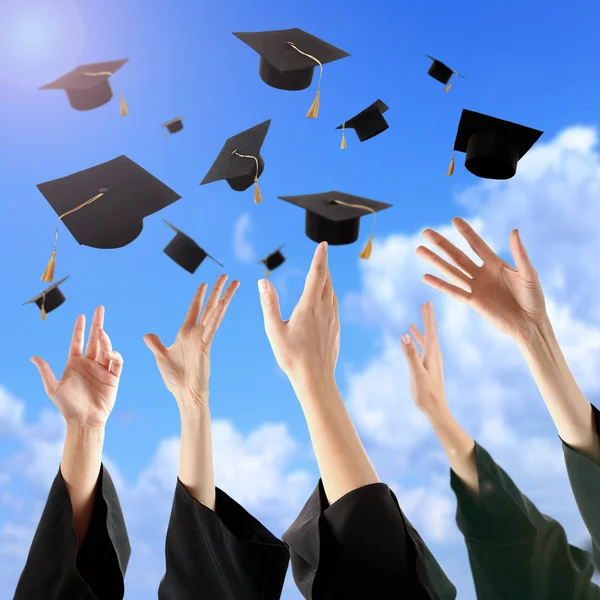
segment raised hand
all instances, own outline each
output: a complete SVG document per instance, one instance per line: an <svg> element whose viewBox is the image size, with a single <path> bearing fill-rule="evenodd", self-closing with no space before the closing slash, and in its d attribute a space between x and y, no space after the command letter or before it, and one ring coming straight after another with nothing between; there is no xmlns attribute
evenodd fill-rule
<svg viewBox="0 0 600 600"><path fill-rule="evenodd" d="M410 324L410 330L422 353L420 354L409 334L402 335L402 346L409 370L412 397L415 404L424 414L431 415L448 410L444 387L443 360L437 336L436 324L433 306L431 301L421 307L424 326L424 334L414 325Z"/></svg>
<svg viewBox="0 0 600 600"><path fill-rule="evenodd" d="M455 218L452 223L484 263L478 267L470 258L440 234L430 229L423 231L424 237L445 253L456 266L450 264L423 245L417 248L417 255L424 259L457 285L452 285L430 274L424 275L423 281L432 287L469 305L501 331L522 342L528 339L533 328L540 325L546 316L544 296L537 274L528 257L517 230L511 232L510 245L516 269L496 255L476 232L463 219Z"/></svg>
<svg viewBox="0 0 600 600"><path fill-rule="evenodd" d="M222 298L220 298L227 279L225 274L217 279L202 313L201 311L208 284L202 283L194 296L183 324L176 337L175 342L167 349L155 334L147 334L144 338L145 343L155 356L158 367L166 387L175 397L181 410L187 407L187 403L203 407L207 402L210 371L210 349L214 336L239 285L239 281L231 281Z"/></svg>
<svg viewBox="0 0 600 600"><path fill-rule="evenodd" d="M308 379L329 385L334 382L334 374L340 347L340 326L338 314L338 300L333 288L328 266L327 247L326 243L321 243L317 248L305 284L304 291L289 320L282 321L278 295L272 283L262 279L259 284L266 333L278 364L290 379Z"/></svg>
<svg viewBox="0 0 600 600"><path fill-rule="evenodd" d="M77 319L75 325L66 365L60 380L57 380L52 370L46 361L36 356L31 359L39 371L46 393L59 410L67 423L84 427L104 427L114 406L123 365L123 360L119 352L113 351L109 335L103 330L104 316L104 308L100 305L95 311L85 352L83 352L85 325L85 315L80 315Z"/></svg>

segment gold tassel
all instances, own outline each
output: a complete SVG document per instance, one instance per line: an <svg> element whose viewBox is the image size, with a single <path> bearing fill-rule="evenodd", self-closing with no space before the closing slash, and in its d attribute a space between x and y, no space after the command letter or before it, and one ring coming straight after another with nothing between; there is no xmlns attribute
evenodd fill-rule
<svg viewBox="0 0 600 600"><path fill-rule="evenodd" d="M51 257L48 262L45 270L41 278L42 281L50 283L53 281L55 270L55 263L56 249L54 249L52 253Z"/></svg>
<svg viewBox="0 0 600 600"><path fill-rule="evenodd" d="M446 92L449 92L454 82L452 82L444 88L445 93Z"/></svg>
<svg viewBox="0 0 600 600"><path fill-rule="evenodd" d="M359 258L364 259L369 259L371 257L372 249L372 245L373 235L370 235L369 239L361 253L359 254Z"/></svg>
<svg viewBox="0 0 600 600"><path fill-rule="evenodd" d="M347 147L345 135L343 129L342 132L342 137L340 149L345 150Z"/></svg>
<svg viewBox="0 0 600 600"><path fill-rule="evenodd" d="M46 316L47 314L44 305L42 305L41 312L41 320L46 320Z"/></svg>
<svg viewBox="0 0 600 600"><path fill-rule="evenodd" d="M255 178L254 183L255 183L254 194L254 203L257 204L261 203L263 201L261 193L259 187L258 182L258 178Z"/></svg>
<svg viewBox="0 0 600 600"><path fill-rule="evenodd" d="M41 315L41 320L46 320L46 316L47 314L45 308L45 302L46 294L44 291L42 296Z"/></svg>
<svg viewBox="0 0 600 600"><path fill-rule="evenodd" d="M120 104L120 116L127 116L129 111L128 112L128 107L124 99L123 95L119 92Z"/></svg>
<svg viewBox="0 0 600 600"><path fill-rule="evenodd" d="M320 90L317 90L315 98L309 110L306 115L309 118L317 118L319 113L320 103Z"/></svg>
<svg viewBox="0 0 600 600"><path fill-rule="evenodd" d="M265 276L268 280L270 277L270 273L269 269L268 269L265 264Z"/></svg>
<svg viewBox="0 0 600 600"><path fill-rule="evenodd" d="M455 159L453 154L446 176L452 176L454 173L455 163Z"/></svg>

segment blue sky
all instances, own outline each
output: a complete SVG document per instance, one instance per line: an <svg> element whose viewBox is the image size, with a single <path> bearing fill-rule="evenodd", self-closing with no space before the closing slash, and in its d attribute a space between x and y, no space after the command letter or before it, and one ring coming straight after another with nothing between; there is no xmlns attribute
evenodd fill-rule
<svg viewBox="0 0 600 600"><path fill-rule="evenodd" d="M178 412L141 337L154 331L168 344L173 340L195 288L203 281L213 282L222 270L209 260L193 276L177 267L161 252L172 236L161 217L180 227L223 263L229 276L242 282L212 351L211 404L213 419L229 419L243 436L267 422L287 423L290 436L306 449L309 441L302 415L288 383L278 372L264 333L256 285L263 268L239 260L234 250L235 222L247 213L251 222L249 238L260 258L284 242L287 262L272 278L281 290L282 313L289 314L300 292L315 244L304 236L304 211L278 200L277 196L338 190L394 204L377 219L376 239L397 235L411 236L423 226L448 222L456 214L468 214L456 201L461 191L479 182L463 168L464 155L458 155L455 177L445 177L461 109L467 108L544 130L541 143L548 143L569 125L598 126L599 83L595 80L593 49L600 9L595 2L582 0L576 6L542 1L490 3L432 1L408 7L391 0L382 0L374 7L357 0L291 3L276 2L158 3L107 0L101 4L5 0L0 9L0 112L4 115L2 169L4 218L0 222L0 242L4 291L0 298L4 344L0 350L1 386L26 404L26 418L33 419L50 404L29 358L37 353L61 373L74 320L80 312L90 318L96 304L106 306L106 329L126 362L116 409L107 429L106 450L127 482L135 482L162 440L179 434ZM20 305L45 287L39 278L51 252L56 216L35 185L105 162L124 153L177 191L183 198L162 212L146 219L142 236L124 249L105 251L78 246L65 227L60 228L56 277L71 276L62 288L68 302L42 322L36 307ZM299 27L351 53L351 57L324 67L319 119L304 118L316 88L292 94L267 87L257 75L259 56L232 35L231 31L256 31ZM270 118L273 122L262 151L266 166L260 182L264 203L253 205L252 192L234 193L225 182L198 186L226 138ZM130 115L120 119L116 100L94 111L79 113L69 108L65 92L36 90L79 64L129 58L112 86L124 93ZM344 373L359 371L382 350L378 326L357 314L348 301L344 315L339 376L342 391L347 385ZM335 127L379 98L388 104L389 131L361 145L350 130L347 150L341 153ZM339 297L359 292L365 279L357 258L371 225L364 219L358 244L330 249L330 264ZM430 64L424 53L436 56L466 76L448 93L426 74ZM183 114L185 130L164 142L161 123ZM309 451L300 451L289 466L317 475ZM19 449L20 440L9 437L0 444L0 462ZM13 483L24 502L35 494L29 483ZM12 519L12 513L0 513L0 528ZM507 227L522 223L505 214ZM426 289L422 300L435 298ZM418 304L405 310L413 316Z"/></svg>

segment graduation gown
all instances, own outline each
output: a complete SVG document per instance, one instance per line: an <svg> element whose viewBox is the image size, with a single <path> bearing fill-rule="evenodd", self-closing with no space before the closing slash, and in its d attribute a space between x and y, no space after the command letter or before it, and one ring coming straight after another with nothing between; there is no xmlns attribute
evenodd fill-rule
<svg viewBox="0 0 600 600"><path fill-rule="evenodd" d="M563 527L555 520L541 513L529 499L523 495L511 479L494 461L485 449L476 444L475 448L479 485L480 507L476 505L455 473L451 470L451 486L457 497L457 524L465 539L478 600L600 600L600 588L591 582L594 569L590 554L569 544Z"/></svg>
<svg viewBox="0 0 600 600"><path fill-rule="evenodd" d="M13 600L122 600L124 596L124 578L131 551L125 523L115 488L106 468L102 465L96 488L92 519L81 548L78 552L78 540L73 524L73 512L70 497L60 469L53 483L23 571L19 580Z"/></svg>
<svg viewBox="0 0 600 600"><path fill-rule="evenodd" d="M348 493L329 506L321 479L318 484L299 515L282 537L290 549L293 575L296 584L304 598L312 600L331 600L339 598L346 600L374 598L424 600L455 600L456 588L448 579L402 511L394 494L385 483L377 483L361 487Z"/></svg>
<svg viewBox="0 0 600 600"><path fill-rule="evenodd" d="M562 442L566 466L574 496L583 520L593 540L593 550L596 566L600 570L600 465L582 454L564 442ZM600 412L595 406L591 405L594 414L597 434L600 438Z"/></svg>
<svg viewBox="0 0 600 600"><path fill-rule="evenodd" d="M280 598L289 562L289 553L284 543L276 537L223 491L216 487L216 508L214 512L193 498L178 479L166 540L166 572L160 584L158 596L160 600L276 600Z"/></svg>

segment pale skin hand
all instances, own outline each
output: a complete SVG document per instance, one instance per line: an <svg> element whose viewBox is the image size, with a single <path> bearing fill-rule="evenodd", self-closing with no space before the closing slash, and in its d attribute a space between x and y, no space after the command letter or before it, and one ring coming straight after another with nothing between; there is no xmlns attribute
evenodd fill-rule
<svg viewBox="0 0 600 600"><path fill-rule="evenodd" d="M538 277L516 230L511 233L510 245L516 269L498 257L464 220L455 217L453 224L484 263L480 267L436 231L426 230L423 235L445 253L456 266L450 264L433 252L420 245L416 253L458 285L453 285L429 274L422 277L425 283L470 306L502 332L508 334L517 341L561 438L583 454L600 464L600 443L591 406L579 388L560 349L546 312L543 292Z"/></svg>
<svg viewBox="0 0 600 600"><path fill-rule="evenodd" d="M335 369L339 353L340 339L340 329L337 298L334 291L327 263L327 245L323 243L317 247L306 281L304 291L289 320L282 321L278 296L273 284L266 280L258 281L266 333L277 361L288 377L301 404L308 425L324 488L329 504L333 503L346 494L360 487L380 481L364 449L339 393L335 379Z"/></svg>
<svg viewBox="0 0 600 600"><path fill-rule="evenodd" d="M99 306L95 311L85 354L83 350L85 327L85 318L82 314L76 320L67 362L61 378L57 380L48 363L39 357L32 357L32 361L39 371L46 393L66 420L66 436L60 469L72 503L74 527L80 547L87 533L91 519L95 500L95 491L101 466L105 424L115 404L123 363L121 355L112 349L110 338L103 328L104 308Z"/></svg>
<svg viewBox="0 0 600 600"><path fill-rule="evenodd" d="M402 346L409 370L412 397L415 404L427 417L447 456L451 467L475 501L479 503L479 485L475 454L475 442L460 426L451 413L447 403L444 387L443 360L437 336L435 316L432 304L428 303L421 307L424 326L424 334L414 325L410 324L410 331L421 350L420 354L409 334L402 335Z"/></svg>
<svg viewBox="0 0 600 600"><path fill-rule="evenodd" d="M181 429L179 479L190 495L203 505L214 511L216 506L209 403L210 349L216 332L239 285L239 281L232 281L220 299L228 276L222 275L217 279L202 313L202 306L208 285L203 282L194 296L183 324L171 346L166 348L155 334L146 334L144 341L155 357L162 378L168 390L174 395L180 411Z"/></svg>

